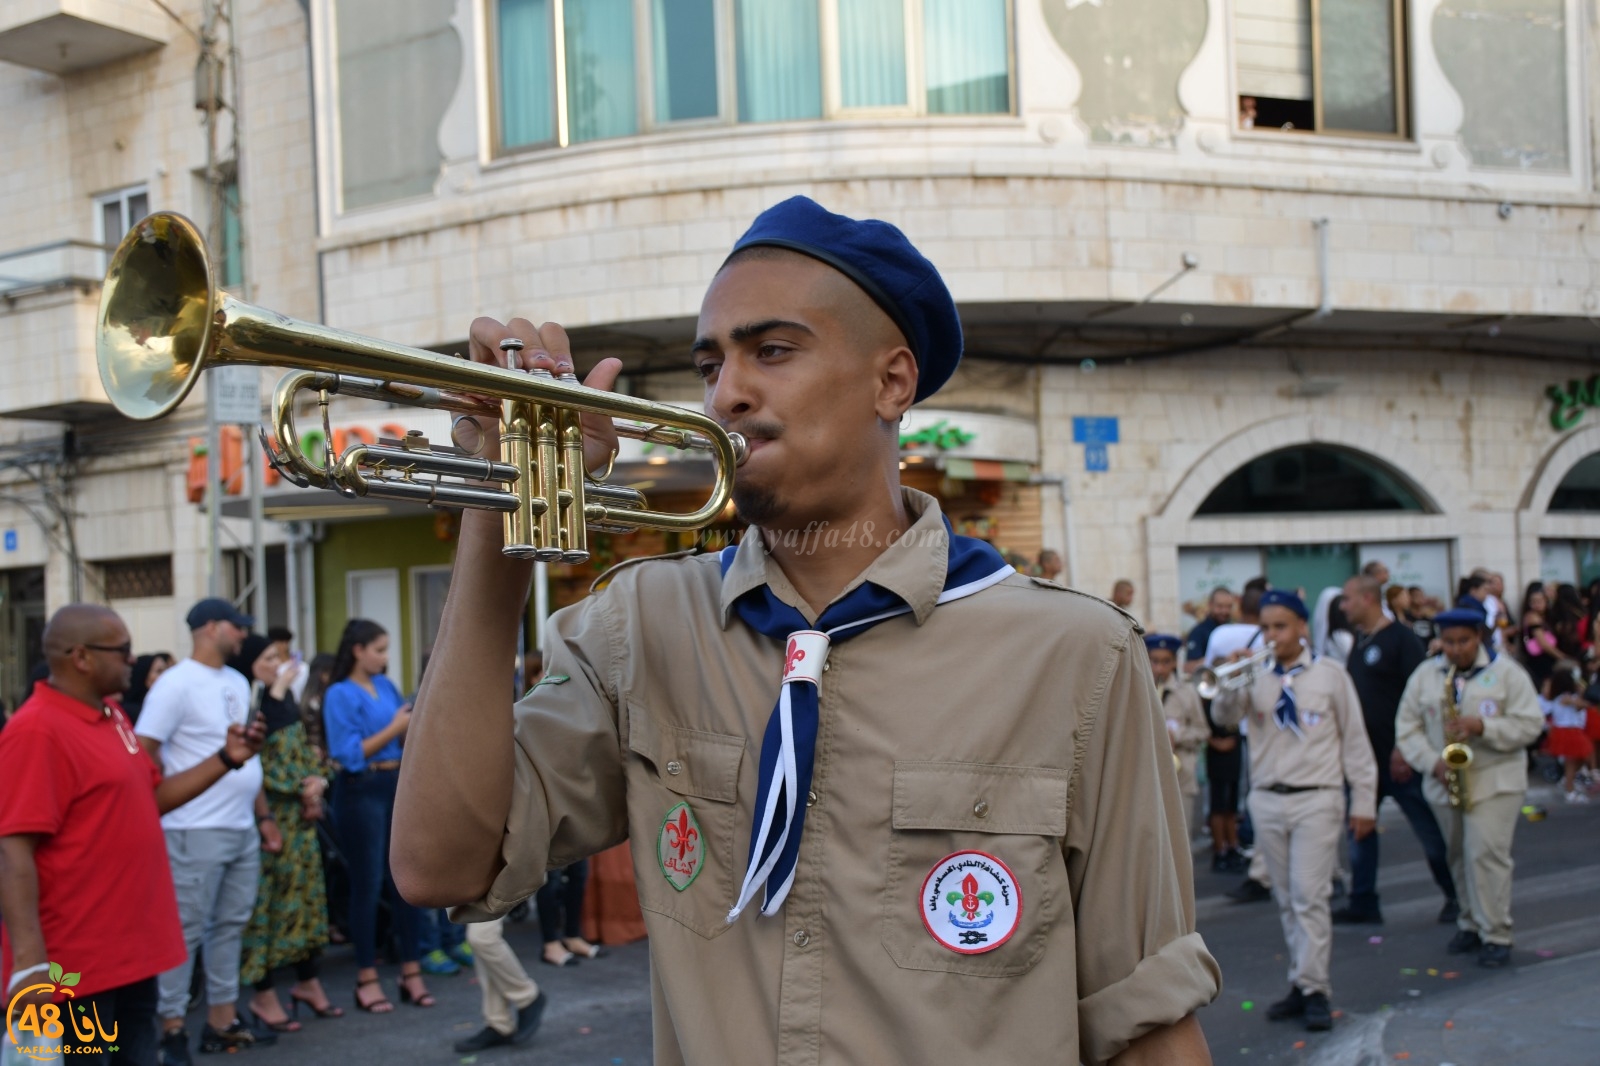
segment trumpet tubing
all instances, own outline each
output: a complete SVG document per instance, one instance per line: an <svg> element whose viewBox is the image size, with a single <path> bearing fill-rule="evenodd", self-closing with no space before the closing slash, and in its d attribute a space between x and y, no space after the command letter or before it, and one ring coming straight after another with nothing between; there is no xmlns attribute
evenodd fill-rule
<svg viewBox="0 0 1600 1066"><path fill-rule="evenodd" d="M627 533L644 527L684 533L709 525L731 498L734 471L747 455L746 442L701 413L581 386L571 374L559 378L480 364L301 321L241 301L216 287L206 246L195 226L180 215L158 212L137 223L115 251L103 286L96 336L99 371L108 396L121 413L139 421L163 417L181 404L205 369L224 364L290 369L274 391L272 420L277 442L261 434L269 460L292 485L330 489L347 496L397 499L437 506L486 509L504 514L506 555L578 563L587 558L587 529ZM331 395L353 396L492 419L499 422L502 460L496 463L435 446L415 432L394 446L355 444L318 464L302 453L293 413L297 396L315 392L326 430ZM590 481L584 468L582 418L584 414L610 418L619 436L709 453L715 468L713 488L705 504L691 512L655 512L637 490Z"/></svg>

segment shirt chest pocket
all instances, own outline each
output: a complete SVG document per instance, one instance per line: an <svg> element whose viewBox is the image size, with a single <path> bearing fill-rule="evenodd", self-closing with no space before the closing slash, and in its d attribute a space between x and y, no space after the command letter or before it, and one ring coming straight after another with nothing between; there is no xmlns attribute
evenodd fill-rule
<svg viewBox="0 0 1600 1066"><path fill-rule="evenodd" d="M727 930L726 915L734 901L738 819L738 778L745 748L744 738L668 725L631 700L628 705L630 757L626 774L632 856L642 909L668 916L708 939Z"/></svg>
<svg viewBox="0 0 1600 1066"><path fill-rule="evenodd" d="M1060 769L945 762L895 762L892 825L886 860L887 880L880 913L881 940L886 951L900 968L995 977L1015 976L1031 970L1042 955L1069 886L1060 844L1066 832L1068 771Z"/></svg>

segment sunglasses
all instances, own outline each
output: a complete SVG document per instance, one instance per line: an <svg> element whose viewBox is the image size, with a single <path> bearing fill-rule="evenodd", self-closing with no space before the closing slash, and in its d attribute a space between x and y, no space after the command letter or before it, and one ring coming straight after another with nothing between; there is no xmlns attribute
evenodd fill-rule
<svg viewBox="0 0 1600 1066"><path fill-rule="evenodd" d="M115 653L125 658L131 657L133 645L131 641L123 644L113 646L88 643L80 645L87 649L104 652Z"/></svg>

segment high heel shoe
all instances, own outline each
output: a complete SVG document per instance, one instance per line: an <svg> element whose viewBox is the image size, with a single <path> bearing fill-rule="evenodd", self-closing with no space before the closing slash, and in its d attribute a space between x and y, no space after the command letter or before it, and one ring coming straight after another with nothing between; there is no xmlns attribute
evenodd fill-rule
<svg viewBox="0 0 1600 1066"><path fill-rule="evenodd" d="M334 1005L330 1001L326 1007L320 1009L309 999L301 996L291 991L289 997L291 1001L290 1012L291 1017L297 1019L300 1006L305 1005L316 1017L324 1019L343 1017L343 1009Z"/></svg>
<svg viewBox="0 0 1600 1066"><path fill-rule="evenodd" d="M410 974L401 974L399 981L399 997L402 1003L410 1004L422 1008L432 1008L437 1002L431 993L425 991L418 995L413 995L407 981L414 979L420 979L423 975L419 972Z"/></svg>
<svg viewBox="0 0 1600 1066"><path fill-rule="evenodd" d="M392 1003L382 992L380 979L376 977L363 981L358 981L353 993L355 1003L358 1008L369 1013L387 1013L392 1012L394 1008ZM368 985L380 985L380 997L368 1003L362 1003L359 993L361 988Z"/></svg>

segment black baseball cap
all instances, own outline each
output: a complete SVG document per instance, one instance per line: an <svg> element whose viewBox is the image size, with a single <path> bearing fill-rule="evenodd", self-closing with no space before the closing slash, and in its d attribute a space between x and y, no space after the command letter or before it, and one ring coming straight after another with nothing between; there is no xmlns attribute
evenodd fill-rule
<svg viewBox="0 0 1600 1066"><path fill-rule="evenodd" d="M194 630L214 621L227 621L242 628L249 629L253 624L253 618L241 612L226 598L212 597L201 600L193 606L186 616L186 621L190 629Z"/></svg>

